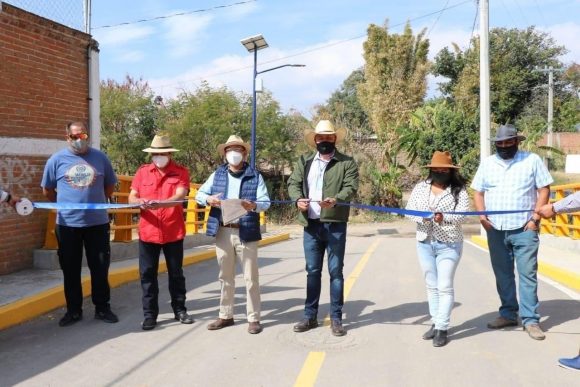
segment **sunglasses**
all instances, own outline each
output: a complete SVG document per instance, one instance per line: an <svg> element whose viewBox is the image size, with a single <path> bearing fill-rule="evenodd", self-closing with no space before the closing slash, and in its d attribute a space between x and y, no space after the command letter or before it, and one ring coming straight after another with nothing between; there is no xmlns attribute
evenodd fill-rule
<svg viewBox="0 0 580 387"><path fill-rule="evenodd" d="M86 133L79 133L77 134L70 134L69 133L68 138L72 140L77 140L79 139L84 140L88 139L88 134Z"/></svg>

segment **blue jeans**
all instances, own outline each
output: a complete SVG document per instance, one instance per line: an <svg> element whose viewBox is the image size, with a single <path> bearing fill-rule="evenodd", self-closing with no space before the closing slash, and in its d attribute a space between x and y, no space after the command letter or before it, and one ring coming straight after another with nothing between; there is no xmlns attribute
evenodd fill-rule
<svg viewBox="0 0 580 387"><path fill-rule="evenodd" d="M537 271L538 267L537 258L539 246L539 237L537 231L525 231L521 229L503 231L492 229L487 232L491 261L496 280L496 286L501 302L499 312L502 317L512 320L517 320L518 310L524 326L539 322L540 316L537 311L539 304L537 293ZM514 270L514 260L518 271L520 301L518 306Z"/></svg>
<svg viewBox="0 0 580 387"><path fill-rule="evenodd" d="M417 251L420 265L424 275L427 291L429 310L431 316L432 322L437 330L447 330L449 325L450 316L454 303L454 291L453 282L455 273L462 254L463 242L445 243L434 240L417 242Z"/></svg>
<svg viewBox="0 0 580 387"><path fill-rule="evenodd" d="M321 288L321 276L325 250L327 253L328 269L330 277L330 319L342 320L342 310L344 302L344 287L343 268L346 238L347 222L322 222L310 219L308 225L304 230L303 244L306 262L307 280L307 295L305 303L304 318L313 319L317 318Z"/></svg>

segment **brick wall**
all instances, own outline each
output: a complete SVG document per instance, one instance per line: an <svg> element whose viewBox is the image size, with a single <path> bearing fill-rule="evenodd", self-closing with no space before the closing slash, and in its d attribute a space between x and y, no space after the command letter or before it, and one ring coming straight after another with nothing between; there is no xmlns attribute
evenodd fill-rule
<svg viewBox="0 0 580 387"><path fill-rule="evenodd" d="M45 162L54 149L64 138L66 122L73 120L88 120L88 80L87 47L90 42L90 36L19 9L3 2L0 13L0 185L18 195L37 201L44 200L39 186ZM0 205L0 275L31 267L33 250L42 247L46 229L46 212L38 210L28 217L20 217L11 209ZM22 150L17 153L13 149L17 145Z"/></svg>
<svg viewBox="0 0 580 387"><path fill-rule="evenodd" d="M580 133L568 132L564 132L560 133L553 133L553 146L560 149L567 154L580 154ZM547 135L545 135L539 142L538 140L538 145L547 145Z"/></svg>

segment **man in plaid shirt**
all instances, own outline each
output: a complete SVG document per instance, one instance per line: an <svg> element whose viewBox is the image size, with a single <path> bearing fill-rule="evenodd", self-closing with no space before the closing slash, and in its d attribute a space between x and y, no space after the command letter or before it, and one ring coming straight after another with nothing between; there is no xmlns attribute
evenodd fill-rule
<svg viewBox="0 0 580 387"><path fill-rule="evenodd" d="M518 150L518 146L525 137L517 134L516 128L512 125L504 125L499 127L495 138L496 154L488 157L482 161L470 187L475 190L474 200L477 211L525 210L530 211L511 214L480 216L480 222L486 231L492 266L501 303L498 317L487 325L491 330L518 325L518 312L526 332L535 340L542 340L546 338L539 324L537 285L537 257L539 246L539 229L540 215L535 213L540 207L548 202L550 186L553 179L539 156L533 153ZM519 279L519 305L517 298L514 270L514 260L517 267Z"/></svg>

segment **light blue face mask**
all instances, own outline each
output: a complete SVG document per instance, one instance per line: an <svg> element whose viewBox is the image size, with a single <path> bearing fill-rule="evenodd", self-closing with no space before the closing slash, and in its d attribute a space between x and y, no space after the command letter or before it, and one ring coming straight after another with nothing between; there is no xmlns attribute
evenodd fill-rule
<svg viewBox="0 0 580 387"><path fill-rule="evenodd" d="M88 148L88 141L86 140L81 139L77 139L70 142L70 145L74 153L79 154L85 153Z"/></svg>

